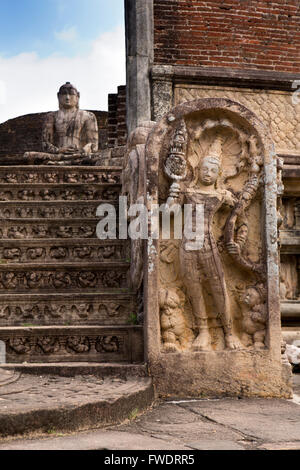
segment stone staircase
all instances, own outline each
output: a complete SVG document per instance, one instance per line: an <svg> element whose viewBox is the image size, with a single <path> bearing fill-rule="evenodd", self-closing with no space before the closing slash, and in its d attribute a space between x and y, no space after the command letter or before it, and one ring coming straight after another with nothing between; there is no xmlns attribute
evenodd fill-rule
<svg viewBox="0 0 300 470"><path fill-rule="evenodd" d="M137 298L128 288L127 275L130 264L128 240L99 240L96 236L96 226L99 220L96 216L96 209L99 204L108 202L117 205L121 187L120 180L121 166L75 166L71 167L53 166L1 166L0 171L0 215L1 219L0 234L0 340L6 343L6 363L17 364L98 363L143 364L143 345L142 326L136 325L137 311Z"/></svg>

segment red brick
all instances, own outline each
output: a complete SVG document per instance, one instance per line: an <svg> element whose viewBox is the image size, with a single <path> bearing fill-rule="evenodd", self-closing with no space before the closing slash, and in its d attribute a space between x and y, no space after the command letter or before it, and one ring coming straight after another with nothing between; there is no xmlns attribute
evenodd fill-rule
<svg viewBox="0 0 300 470"><path fill-rule="evenodd" d="M187 65L228 66L244 68L248 67L266 70L284 70L294 72L300 72L300 5L298 0L249 0L244 2L240 1L220 0L154 0L154 62L158 63Z"/></svg>

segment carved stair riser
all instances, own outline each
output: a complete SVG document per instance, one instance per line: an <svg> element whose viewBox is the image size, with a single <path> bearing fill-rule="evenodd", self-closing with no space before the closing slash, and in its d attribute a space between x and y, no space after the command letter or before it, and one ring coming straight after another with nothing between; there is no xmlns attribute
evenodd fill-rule
<svg viewBox="0 0 300 470"><path fill-rule="evenodd" d="M8 240L56 239L93 238L97 238L96 231L97 225L102 218L96 219L87 219L83 220L78 219L74 220L60 220L54 219L50 221L48 219L22 220L17 219L13 220L6 220L1 224L0 233L0 238ZM118 223L116 228L118 234Z"/></svg>
<svg viewBox="0 0 300 470"><path fill-rule="evenodd" d="M117 167L112 168L88 167L25 166L21 167L0 167L0 216L2 220L0 231L0 339L6 343L6 359L7 363L106 362L143 362L143 346L142 327L134 327L138 312L137 297L128 290L129 252L129 240L101 240L97 238L96 229L101 218L96 216L97 207L102 203L112 203L117 209L121 186L121 169Z"/></svg>
<svg viewBox="0 0 300 470"><path fill-rule="evenodd" d="M70 201L81 200L90 201L97 200L114 201L118 199L121 187L120 185L108 184L71 184L63 184L59 185L51 184L24 184L0 184L0 201Z"/></svg>
<svg viewBox="0 0 300 470"><path fill-rule="evenodd" d="M104 168L97 167L93 168L89 167L69 168L59 168L51 169L47 166L28 166L24 167L0 167L0 184L4 184L31 183L38 184L77 183L91 184L92 183L106 183L119 184L121 177L121 169L108 167Z"/></svg>
<svg viewBox="0 0 300 470"><path fill-rule="evenodd" d="M57 299L57 297L41 300L28 299L24 300L15 298L12 302L1 298L0 315L0 326L28 326L28 324L37 326L46 325L117 325L132 324L136 318L137 304L135 297L116 298L116 296L110 298L101 298L99 295L89 296L89 298Z"/></svg>
<svg viewBox="0 0 300 470"><path fill-rule="evenodd" d="M104 267L100 264L98 267L94 266L75 266L71 265L60 268L48 268L40 269L40 267L30 267L14 269L12 265L5 269L1 267L0 272L0 292L48 291L61 292L72 290L93 290L109 288L127 288L127 278L128 265L121 264L115 267Z"/></svg>
<svg viewBox="0 0 300 470"><path fill-rule="evenodd" d="M48 240L12 240L0 241L0 258L3 264L14 263L12 264L34 263L53 263L60 264L72 262L89 262L94 263L114 261L129 261L129 245L124 241L108 242L95 239L70 239L66 240L56 240L55 242Z"/></svg>
<svg viewBox="0 0 300 470"><path fill-rule="evenodd" d="M71 328L67 329L61 328L21 330L23 329L2 329L0 332L0 340L5 342L7 362L12 363L28 362L35 363L39 362L52 363L64 361L69 362L96 362L100 363L119 362L143 362L143 348L142 331L141 327L92 327L90 328Z"/></svg>
<svg viewBox="0 0 300 470"><path fill-rule="evenodd" d="M50 202L5 202L0 202L0 219L19 219L18 224L23 219L71 219L96 218L97 207L104 201L100 200L99 201L81 202L83 201Z"/></svg>

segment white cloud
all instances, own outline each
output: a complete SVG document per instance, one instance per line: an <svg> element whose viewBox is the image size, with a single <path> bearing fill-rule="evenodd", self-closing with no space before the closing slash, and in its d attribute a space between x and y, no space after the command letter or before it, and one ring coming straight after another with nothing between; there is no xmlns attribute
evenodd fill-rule
<svg viewBox="0 0 300 470"><path fill-rule="evenodd" d="M60 85L68 81L72 82L81 93L80 107L84 109L107 110L107 93L116 93L118 85L125 84L125 35L123 27L119 27L113 31L104 33L92 43L89 54L72 57L53 55L46 58L41 58L35 53L23 53L10 58L0 57L0 123L12 118L26 114L48 111L57 109L57 101L56 94Z"/></svg>
<svg viewBox="0 0 300 470"><path fill-rule="evenodd" d="M0 105L4 105L6 102L7 93L6 90L6 85L4 81L2 80L0 80Z"/></svg>
<svg viewBox="0 0 300 470"><path fill-rule="evenodd" d="M71 27L66 27L61 31L57 32L57 30L54 34L54 36L58 39L62 41L69 42L71 42L77 39L78 35L78 34L77 30L75 26Z"/></svg>

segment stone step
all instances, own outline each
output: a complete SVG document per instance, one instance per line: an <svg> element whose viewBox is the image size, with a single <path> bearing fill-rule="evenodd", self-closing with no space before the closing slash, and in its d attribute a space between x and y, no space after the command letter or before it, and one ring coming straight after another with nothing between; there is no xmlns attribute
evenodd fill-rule
<svg viewBox="0 0 300 470"><path fill-rule="evenodd" d="M125 240L106 240L77 238L73 239L54 239L19 240L0 240L0 256L1 264L13 263L18 264L37 262L40 263L53 263L60 264L74 262L90 262L125 261L129 262L129 242Z"/></svg>
<svg viewBox="0 0 300 470"><path fill-rule="evenodd" d="M118 200L121 190L121 185L119 184L104 183L96 184L95 183L67 184L63 183L59 184L50 184L23 183L21 184L0 184L0 201L8 202L9 201L14 201L17 203L20 201L69 201L82 200L86 201L101 200L108 202Z"/></svg>
<svg viewBox="0 0 300 470"><path fill-rule="evenodd" d="M67 362L63 363L15 363L0 365L0 371L10 371L10 375L17 373L25 374L34 376L49 375L59 377L93 376L102 378L111 377L119 378L123 380L127 380L134 377L148 377L147 365L144 363L137 364L115 363L84 363L80 362L76 363Z"/></svg>
<svg viewBox="0 0 300 470"><path fill-rule="evenodd" d="M0 166L0 184L10 184L23 183L28 184L37 183L44 184L71 183L73 182L91 184L92 183L108 183L119 184L121 181L121 176L122 166L87 167L85 166L68 167L52 166Z"/></svg>
<svg viewBox="0 0 300 470"><path fill-rule="evenodd" d="M42 265L34 263L23 265L16 264L0 265L0 293L11 292L19 293L31 291L33 293L38 292L68 292L87 291L96 292L100 289L110 288L114 288L118 289L127 287L127 274L130 264L121 262L110 262L106 263L95 263L69 264L65 263L63 266L51 265Z"/></svg>
<svg viewBox="0 0 300 470"><path fill-rule="evenodd" d="M115 157L110 154L103 154L103 151L97 154L98 155L93 154L91 159L85 158L79 164L79 161L71 163L65 161L58 164L50 164L45 165L45 161L42 161L38 158L36 158L31 162L21 154L8 155L8 154L0 154L2 166L11 167L20 166L24 168L34 166L44 166L48 168L73 168L84 167L88 168L101 167L117 167L122 166L124 158L122 157Z"/></svg>
<svg viewBox="0 0 300 470"><path fill-rule="evenodd" d="M93 219L71 219L67 220L63 219L54 219L50 220L44 219L9 219L3 220L0 230L0 237L4 240L22 240L37 239L41 240L58 239L97 238L96 231L97 224L99 223L100 218L95 218Z"/></svg>
<svg viewBox="0 0 300 470"><path fill-rule="evenodd" d="M143 330L141 326L82 326L78 327L70 326L53 326L49 327L0 327L0 338L5 344L7 363L53 363L66 362L127 363L140 363L144 362L143 351Z"/></svg>
<svg viewBox="0 0 300 470"><path fill-rule="evenodd" d="M32 219L30 220L33 224L36 219L49 219L47 220L58 219L67 220L71 219L94 218L96 217L97 206L108 201L98 200L96 201L57 201L53 202L45 201L40 201L30 202L18 201L0 202L0 219L13 219L15 223L19 223L25 219ZM117 205L116 201L112 201L114 205Z"/></svg>
<svg viewBox="0 0 300 470"><path fill-rule="evenodd" d="M136 296L133 293L104 290L102 292L92 293L61 294L57 293L45 294L0 294L0 326L18 326L71 325L112 325L123 325L136 324L138 308Z"/></svg>
<svg viewBox="0 0 300 470"><path fill-rule="evenodd" d="M0 437L5 437L36 432L53 433L64 433L99 428L115 424L119 424L134 417L151 406L155 398L154 389L150 377L131 375L129 370L126 377L123 372L119 377L118 372L121 367L117 365L116 370L117 374L110 376L78 374L74 376L57 376L43 374L43 368L39 368L42 372L35 376L29 373L21 374L15 372L15 381L2 387L0 391L0 401L6 404L0 408ZM69 366L62 365L63 369L69 370ZM123 371L129 367L124 364L122 367ZM94 369L90 364L89 369L93 373ZM76 369L83 370L83 368L76 365ZM104 447L101 442L97 448ZM108 366L112 372L113 368ZM137 366L133 366L135 371Z"/></svg>

